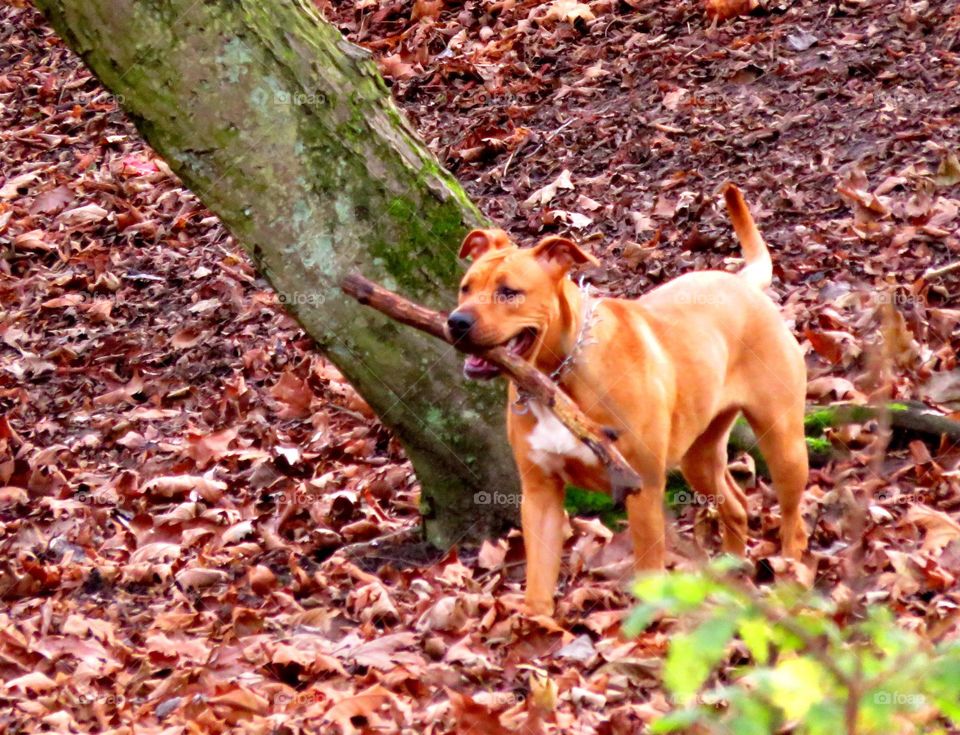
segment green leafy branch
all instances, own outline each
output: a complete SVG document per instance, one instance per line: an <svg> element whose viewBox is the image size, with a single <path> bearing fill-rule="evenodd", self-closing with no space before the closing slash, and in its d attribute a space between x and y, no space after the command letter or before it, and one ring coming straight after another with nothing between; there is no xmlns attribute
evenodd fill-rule
<svg viewBox="0 0 960 735"><path fill-rule="evenodd" d="M960 641L934 645L896 624L894 617L886 606L874 605L846 624L836 602L793 583L780 583L762 592L752 588L734 574L741 562L724 557L698 573L678 572L646 576L637 581L633 590L641 602L626 622L625 633L636 636L657 618L676 617L680 631L671 635L662 681L674 699L675 709L653 724L651 732L732 733L736 735L761 735L783 731L813 735L891 735L897 733L946 733L950 724L960 724ZM742 652L733 665L725 666L734 651Z"/></svg>

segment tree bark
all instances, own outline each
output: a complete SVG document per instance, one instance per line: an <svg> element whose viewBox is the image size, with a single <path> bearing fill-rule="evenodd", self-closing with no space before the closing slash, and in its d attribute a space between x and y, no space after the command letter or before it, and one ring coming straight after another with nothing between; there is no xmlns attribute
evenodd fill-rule
<svg viewBox="0 0 960 735"><path fill-rule="evenodd" d="M464 382L458 356L451 347L365 309L339 291L341 276L355 269L436 309L455 304L459 268L455 250L467 229L484 224L482 216L424 146L391 101L389 92L366 51L350 44L304 0L166 0L36 0L57 31L118 99L143 136L246 248L258 268L319 346L403 443L422 487L424 525L428 539L440 546L497 533L513 520L517 504L477 506L473 496L480 491L515 494L519 485L503 427L504 386Z"/></svg>

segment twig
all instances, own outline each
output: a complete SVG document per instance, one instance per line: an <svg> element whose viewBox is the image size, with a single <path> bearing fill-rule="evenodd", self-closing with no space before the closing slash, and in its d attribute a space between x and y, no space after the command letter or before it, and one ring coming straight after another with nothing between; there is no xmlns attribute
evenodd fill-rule
<svg viewBox="0 0 960 735"><path fill-rule="evenodd" d="M956 261L937 268L931 268L924 272L921 278L926 281L960 270L960 261Z"/></svg>
<svg viewBox="0 0 960 735"><path fill-rule="evenodd" d="M639 477L612 443L616 440L611 430L606 430L587 417L567 395L543 373L502 347L486 350L473 348L461 342L453 342L447 334L445 315L418 305L380 286L357 274L350 274L341 281L341 288L347 294L395 320L423 331L452 345L460 351L479 355L497 366L510 377L520 390L550 410L560 422L595 454L607 472L614 504L621 504L627 495L641 490Z"/></svg>
<svg viewBox="0 0 960 735"><path fill-rule="evenodd" d="M414 525L393 532L367 541L350 544L337 549L335 555L342 555L349 559L361 558L372 552L381 551L390 544L409 540L420 537L420 529Z"/></svg>

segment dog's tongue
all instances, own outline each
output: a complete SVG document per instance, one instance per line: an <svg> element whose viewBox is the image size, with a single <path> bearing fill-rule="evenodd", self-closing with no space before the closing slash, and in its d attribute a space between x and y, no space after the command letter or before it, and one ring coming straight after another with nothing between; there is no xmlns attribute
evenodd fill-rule
<svg viewBox="0 0 960 735"><path fill-rule="evenodd" d="M491 378L500 374L500 370L497 366L477 355L470 355L465 358L464 372L467 378L478 379Z"/></svg>

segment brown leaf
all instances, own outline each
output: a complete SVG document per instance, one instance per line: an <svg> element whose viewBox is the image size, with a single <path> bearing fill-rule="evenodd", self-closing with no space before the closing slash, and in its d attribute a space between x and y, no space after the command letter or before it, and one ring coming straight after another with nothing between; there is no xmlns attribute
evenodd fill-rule
<svg viewBox="0 0 960 735"><path fill-rule="evenodd" d="M228 581L230 577L227 573L221 570L206 568L191 568L183 570L176 574L175 580L183 587L187 589L202 589L217 584Z"/></svg>
<svg viewBox="0 0 960 735"><path fill-rule="evenodd" d="M229 451L229 447L237 437L238 430L230 428L207 434L200 434L192 433L188 435L184 443L183 454L193 459L200 470L204 469L212 462L220 459Z"/></svg>
<svg viewBox="0 0 960 735"><path fill-rule="evenodd" d="M212 705L226 706L232 709L264 715L270 710L270 702L265 698L243 687L238 687L226 693L206 700Z"/></svg>
<svg viewBox="0 0 960 735"><path fill-rule="evenodd" d="M411 11L411 20L416 21L423 19L434 19L438 18L444 7L444 0L416 0Z"/></svg>
<svg viewBox="0 0 960 735"><path fill-rule="evenodd" d="M524 201L522 206L525 208L532 208L538 206L542 206L550 202L556 195L560 189L574 189L575 187L571 178L571 172L565 168L553 181L534 192Z"/></svg>
<svg viewBox="0 0 960 735"><path fill-rule="evenodd" d="M543 18L543 20L573 23L579 20L584 21L592 21L596 17L592 11L590 6L578 0L554 0L548 8Z"/></svg>
<svg viewBox="0 0 960 735"><path fill-rule="evenodd" d="M26 692L39 693L43 693L51 690L57 688L57 683L46 675L40 672L31 672L7 681L5 685L8 690L14 690L18 689Z"/></svg>
<svg viewBox="0 0 960 735"><path fill-rule="evenodd" d="M499 713L495 710L478 702L468 695L459 693L450 689L445 689L451 702L452 713L456 723L456 735L468 735L472 733L484 733L484 735L514 735L513 731L504 727L500 720Z"/></svg>
<svg viewBox="0 0 960 735"><path fill-rule="evenodd" d="M54 189L49 190L37 196L31 206L29 210L31 214L43 214L52 215L57 213L64 209L74 198L73 192L66 186L60 186Z"/></svg>
<svg viewBox="0 0 960 735"><path fill-rule="evenodd" d="M253 592L259 595L267 595L276 585L276 577L270 569L263 565L258 564L250 568L248 575L248 580Z"/></svg>
<svg viewBox="0 0 960 735"><path fill-rule="evenodd" d="M185 494L195 489L206 499L218 499L227 488L227 483L204 476L186 475L178 475L174 476L164 476L153 478L143 485L143 492L151 493L164 497L172 497Z"/></svg>
<svg viewBox="0 0 960 735"><path fill-rule="evenodd" d="M704 0L705 7L705 11L708 17L725 20L742 15L747 15L758 6L758 0Z"/></svg>
<svg viewBox="0 0 960 735"><path fill-rule="evenodd" d="M109 212L98 205L94 204L87 204L63 212L55 219L58 223L72 228L81 227L99 222L105 219L109 216Z"/></svg>
<svg viewBox="0 0 960 735"><path fill-rule="evenodd" d="M313 399L313 393L305 381L300 378L290 370L286 370L282 375L279 381L270 389L270 394L284 406L280 412L280 418L305 418L311 414L311 406Z"/></svg>
<svg viewBox="0 0 960 735"><path fill-rule="evenodd" d="M399 54L393 54L378 59L378 65L384 77L396 79L408 79L417 75L412 64L405 62Z"/></svg>
<svg viewBox="0 0 960 735"><path fill-rule="evenodd" d="M917 504L910 507L905 519L913 523L927 532L922 546L923 550L937 555L946 545L960 538L960 524L950 516L943 512L935 510L924 505Z"/></svg>
<svg viewBox="0 0 960 735"><path fill-rule="evenodd" d="M353 723L353 719L369 719L375 711L385 704L391 704L394 700L394 694L377 683L355 695L342 699L327 711L324 720L337 725L341 728L343 735L352 735L359 732Z"/></svg>
<svg viewBox="0 0 960 735"><path fill-rule="evenodd" d="M134 402L133 396L143 390L144 383L139 373L135 371L133 376L126 385L95 397L93 401L96 406L109 406L124 402Z"/></svg>

